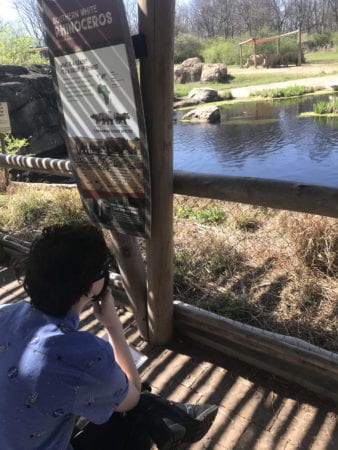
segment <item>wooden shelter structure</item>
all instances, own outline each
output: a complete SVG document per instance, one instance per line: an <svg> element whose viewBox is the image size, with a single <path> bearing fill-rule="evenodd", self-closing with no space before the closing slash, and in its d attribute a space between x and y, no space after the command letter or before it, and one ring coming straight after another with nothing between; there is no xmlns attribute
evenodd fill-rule
<svg viewBox="0 0 338 450"><path fill-rule="evenodd" d="M243 67L243 45L253 45L254 66L257 67L256 58L257 51L256 46L257 44L261 44L266 42L277 41L277 46L276 53L280 55L280 39L287 37L298 34L298 65L301 65L302 56L301 51L301 28L297 29L297 30L286 33L280 35L272 36L264 38L251 38L243 42L239 43L240 49L240 66Z"/></svg>

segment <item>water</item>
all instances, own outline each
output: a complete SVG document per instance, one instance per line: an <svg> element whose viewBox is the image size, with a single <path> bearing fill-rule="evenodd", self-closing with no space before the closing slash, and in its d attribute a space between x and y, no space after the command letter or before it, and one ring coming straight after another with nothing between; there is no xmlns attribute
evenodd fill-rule
<svg viewBox="0 0 338 450"><path fill-rule="evenodd" d="M338 187L338 118L316 118L312 117L302 118L298 117L301 112L312 111L314 102L329 98L316 96L299 99L268 102L248 102L221 107L221 124L194 124L177 122L174 126L174 169L194 172L286 180L327 186Z"/></svg>

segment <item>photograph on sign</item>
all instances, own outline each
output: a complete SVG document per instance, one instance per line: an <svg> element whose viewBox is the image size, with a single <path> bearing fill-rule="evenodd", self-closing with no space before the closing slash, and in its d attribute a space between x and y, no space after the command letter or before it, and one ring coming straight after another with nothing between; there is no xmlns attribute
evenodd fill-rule
<svg viewBox="0 0 338 450"><path fill-rule="evenodd" d="M150 227L150 186L149 159L141 97L131 39L129 32L122 0L98 0L94 4L87 0L57 0L53 2L46 0L40 0L43 16L47 31L47 42L52 56L53 76L57 88L58 102L66 135L67 148L80 194L87 212L93 221L116 231L142 237L149 237Z"/></svg>

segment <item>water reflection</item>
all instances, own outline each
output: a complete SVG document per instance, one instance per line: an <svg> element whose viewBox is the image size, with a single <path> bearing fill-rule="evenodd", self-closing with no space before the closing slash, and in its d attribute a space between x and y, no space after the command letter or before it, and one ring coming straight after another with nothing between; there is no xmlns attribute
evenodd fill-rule
<svg viewBox="0 0 338 450"><path fill-rule="evenodd" d="M301 112L312 111L314 101L327 100L327 97L308 97L304 99L298 99L278 101L250 102L224 106L221 111L221 125L177 123L174 127L174 169L207 173L259 177L296 181L338 187L338 119L332 119L307 117L302 119L298 117Z"/></svg>

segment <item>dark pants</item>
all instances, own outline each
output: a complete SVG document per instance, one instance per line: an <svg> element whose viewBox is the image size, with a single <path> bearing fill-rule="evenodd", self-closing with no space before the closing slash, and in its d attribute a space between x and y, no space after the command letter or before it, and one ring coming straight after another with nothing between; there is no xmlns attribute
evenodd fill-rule
<svg viewBox="0 0 338 450"><path fill-rule="evenodd" d="M134 420L128 419L128 415L118 413L114 413L106 423L99 425L89 423L79 432L72 438L71 443L74 449L75 450L148 450L152 447L152 442L149 436L141 426L136 424Z"/></svg>

